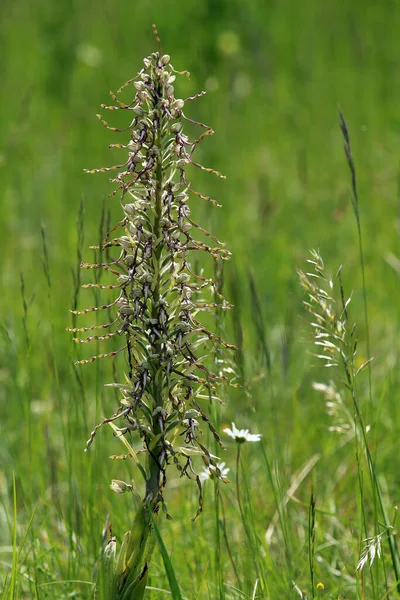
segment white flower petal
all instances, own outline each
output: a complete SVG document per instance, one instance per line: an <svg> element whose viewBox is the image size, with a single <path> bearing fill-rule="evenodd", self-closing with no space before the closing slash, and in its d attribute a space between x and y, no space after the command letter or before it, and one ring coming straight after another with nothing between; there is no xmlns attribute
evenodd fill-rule
<svg viewBox="0 0 400 600"><path fill-rule="evenodd" d="M235 435L231 429L227 428L226 427L223 431L229 436L233 438L234 439L235 439Z"/></svg>

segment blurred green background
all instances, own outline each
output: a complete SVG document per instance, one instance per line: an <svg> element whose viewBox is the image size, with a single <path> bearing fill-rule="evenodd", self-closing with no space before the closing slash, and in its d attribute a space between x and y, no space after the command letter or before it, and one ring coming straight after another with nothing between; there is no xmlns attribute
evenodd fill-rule
<svg viewBox="0 0 400 600"><path fill-rule="evenodd" d="M15 296L7 291L19 286L16 274L23 269L28 290L39 293L40 225L45 225L57 288L52 291L67 308L76 241L76 218L80 197L84 197L87 240L91 240L98 224L101 202L111 189L105 177L86 177L82 168L111 164L115 158L106 146L116 139L95 121L100 102L109 102L108 94L139 69L143 56L155 49L151 23L157 22L164 50L172 56L175 67L191 71L191 81L181 80L182 96L205 89L209 94L193 105L193 115L211 124L217 135L203 144L201 158L226 174L226 184L192 174L199 186L217 195L224 207L222 211L201 210L228 242L238 265L253 268L266 301L264 307L269 318L281 318L293 300L287 286L295 277L295 268L308 247L318 245L327 256L339 253L338 262L352 259L354 244L348 181L337 117L338 104L342 107L350 129L357 166L366 239L374 238L366 253L383 270L382 255L396 249L397 185L400 123L397 97L400 80L398 30L400 18L396 3L284 2L211 2L61 3L2 2L1 10L1 160L2 216L5 233L2 239L4 310L15 313ZM373 289L373 297L382 301L386 291Z"/></svg>
<svg viewBox="0 0 400 600"><path fill-rule="evenodd" d="M142 58L157 49L151 25L156 22L164 51L170 55L175 69L191 71L190 80L179 78L175 93L183 98L205 89L208 94L190 105L190 117L207 123L217 132L199 147L197 160L226 174L226 182L193 169L194 188L219 200L220 210L196 200L195 218L227 244L234 257L225 270L226 296L233 296L241 319L246 370L253 394L235 393L229 398L221 419L259 429L282 456L286 478L315 452L323 453L336 444L331 438L321 441L327 420L321 400L310 387L318 369L310 372L309 337L296 270L303 265L309 248L318 247L332 272L342 264L346 291L355 290L353 316L358 318L361 355L365 357L361 285L356 228L352 210L350 177L338 123L339 104L348 123L357 170L364 241L374 372L374 401L384 403L382 440L391 433L391 443L379 445L382 466L398 460L400 422L398 412L399 291L400 131L400 8L398 2L290 0L99 1L3 0L0 5L0 158L1 246L0 447L0 527L4 534L2 564L7 572L12 529L12 471L16 474L19 518L23 532L35 504L39 502L33 532L48 532L49 555L43 577L75 577L83 569L89 579L99 546L99 532L108 510L119 511L113 519L123 529L123 512L106 486L122 467L107 460L108 454L121 452L103 431L89 458L81 449L102 409L112 412L116 399L101 387L112 376L109 364L90 365L76 374L71 365L76 352L65 329L69 325L77 263L79 205L84 202L83 260L91 261L90 245L98 243L101 212L111 210L112 222L120 217L119 204L106 175L88 176L82 169L113 165L120 155L107 144L124 141L123 136L105 130L95 117L101 103L111 103L109 94L142 68ZM174 509L171 497L171 513L175 510L174 539L191 540L193 526L184 519L194 507ZM255 494L261 522L266 524L272 504L265 481ZM181 575L189 581L198 555L193 547ZM398 497L399 477L394 469L386 487ZM254 283L261 312L261 318L249 286L249 276ZM80 308L92 303L91 294L82 291ZM263 481L263 473L254 456L255 481ZM60 558L64 543L69 549L68 565ZM228 318L227 330L233 339L235 326ZM80 565L70 558L80 550ZM41 549L33 547L38 565Z"/></svg>

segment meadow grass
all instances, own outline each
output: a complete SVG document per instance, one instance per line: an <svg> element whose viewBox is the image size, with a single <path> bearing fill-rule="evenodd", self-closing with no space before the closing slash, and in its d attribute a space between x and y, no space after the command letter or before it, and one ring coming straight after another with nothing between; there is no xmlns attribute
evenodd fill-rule
<svg viewBox="0 0 400 600"><path fill-rule="evenodd" d="M82 173L84 167L109 163L108 134L96 125L97 104L135 71L141 57L154 50L150 24L156 20L164 44L176 67L192 71L191 80L183 82L183 97L205 87L208 93L194 109L193 117L211 124L217 135L199 151L199 158L227 175L227 182L211 181L193 171L192 181L222 202L221 212L193 205L194 218L228 242L234 260L223 270L225 292L236 308L219 326L238 347L235 358L243 388L225 391L225 406L213 416L227 449L221 457L229 468L230 485L205 481L203 515L192 524L197 498L191 486L172 478L167 498L173 522L158 520L159 539L148 584L148 598L218 599L337 598L384 599L398 596L397 503L399 499L399 303L399 152L400 148L398 103L400 80L396 62L400 10L395 3L320 4L314 1L272 3L255 0L242 4L187 1L183 7L157 0L149 6L107 1L95 8L90 2L57 4L41 0L34 5L7 0L0 8L0 34L3 63L0 134L0 174L3 234L0 241L2 261L0 407L0 599L92 598L94 575L109 521L118 537L124 534L131 501L108 490L111 479L131 479L130 464L107 459L125 451L109 434L100 433L89 453L82 452L94 424L115 410L117 398L103 387L125 363L72 366L82 357L66 332L69 311L81 302L79 263L89 257L88 245L101 239L108 223L119 218L107 196L113 188ZM324 368L314 356L314 339L297 273L316 246L333 278L342 264L341 281L335 279L336 305L352 294L347 327L357 340L354 370L374 358L356 377L356 400L343 383L344 370ZM358 200L355 196L336 112L340 103L351 135L351 150L357 176ZM232 422L262 434L262 442L242 445L239 458L235 442L222 433Z"/></svg>

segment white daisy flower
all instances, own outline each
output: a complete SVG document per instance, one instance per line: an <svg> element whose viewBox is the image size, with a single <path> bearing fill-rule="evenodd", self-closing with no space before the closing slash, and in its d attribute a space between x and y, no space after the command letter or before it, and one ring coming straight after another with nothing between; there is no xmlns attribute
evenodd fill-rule
<svg viewBox="0 0 400 600"><path fill-rule="evenodd" d="M230 469L226 467L226 462L222 462L216 465L220 473L217 475L217 470L215 466L211 465L208 468L204 467L200 473L199 472L199 477L202 483L207 480L213 478L216 476L223 481L228 482L226 477L230 470Z"/></svg>
<svg viewBox="0 0 400 600"><path fill-rule="evenodd" d="M261 438L261 434L251 434L248 429L243 429L239 430L232 421L232 429L226 427L223 431L229 436L239 443L243 443L247 441L250 442L258 442Z"/></svg>

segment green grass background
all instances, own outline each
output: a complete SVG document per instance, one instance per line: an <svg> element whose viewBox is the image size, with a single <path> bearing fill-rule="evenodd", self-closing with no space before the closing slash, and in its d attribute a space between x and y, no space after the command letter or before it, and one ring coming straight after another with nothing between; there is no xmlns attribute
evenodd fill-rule
<svg viewBox="0 0 400 600"><path fill-rule="evenodd" d="M343 445L331 431L323 401L310 384L334 376L331 371L322 371L312 356L309 329L296 274L311 247L318 247L332 273L342 264L345 288L354 292L350 313L358 325L360 365L366 357L361 283L356 226L352 211L350 178L338 123L338 105L343 109L349 127L357 170L364 241L373 364L372 404L365 401L366 421L372 425L371 446L389 515L399 499L399 274L387 261L390 254L400 257L399 229L400 83L400 8L397 2L290 0L99 1L3 0L0 6L0 223L1 288L0 401L0 583L7 598L90 598L93 569L101 543L101 531L109 512L118 539L129 526L130 499L115 496L108 487L111 479L135 476L127 464L107 458L124 451L108 430L101 431L89 454L82 453L87 437L102 413L109 414L117 407L115 396L102 385L113 378L111 360L74 370L72 364L77 351L67 331L74 290L72 271L77 272L78 216L81 201L84 208L83 260L91 261L89 245L98 243L102 207L117 221L120 209L106 175L88 176L82 169L112 165L119 155L106 146L123 138L104 129L95 117L101 102L109 103L109 93L140 70L143 57L157 49L150 24L157 22L164 52L170 53L175 69L191 71L190 81L182 77L175 87L182 98L205 89L209 93L190 106L190 116L210 124L217 134L199 147L199 161L226 174L226 182L196 171L191 174L196 189L219 199L222 209L194 203L195 218L228 244L234 258L225 268L226 296L234 297L236 320L241 319L246 377L252 393L227 391L218 429L232 420L262 434L264 443L244 446L242 455L245 522L241 519L235 497L235 448L228 442L223 458L231 469L232 484L223 490L226 525L218 523L212 482L207 482L205 513L193 524L188 521L196 509L196 488L171 477L168 506L175 521L159 523L183 596L190 598L297 598L302 588L311 596L308 556L308 507L312 487L317 499L315 578L326 586L317 593L326 598L382 598L393 583L385 542L382 559L373 566L374 585L367 567L364 574L365 593L355 569L365 531L360 524L364 514L371 535L380 530L369 502L366 465L366 516L361 510L354 440ZM149 585L169 590L161 558L156 553ZM286 506L269 545L265 533L282 498ZM257 596L255 562L268 582L268 592ZM95 301L86 290L78 298L81 309ZM235 340L235 319L225 322L229 337ZM249 276L254 280L260 311L249 287ZM169 598L167 591L151 591L149 598ZM293 481L298 483L292 500L286 494ZM234 572L224 538L225 531L238 578ZM363 375L361 391L366 400L367 375ZM123 372L124 361L116 361L116 371ZM11 573L17 574L10 591Z"/></svg>

